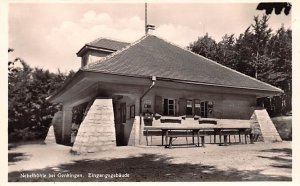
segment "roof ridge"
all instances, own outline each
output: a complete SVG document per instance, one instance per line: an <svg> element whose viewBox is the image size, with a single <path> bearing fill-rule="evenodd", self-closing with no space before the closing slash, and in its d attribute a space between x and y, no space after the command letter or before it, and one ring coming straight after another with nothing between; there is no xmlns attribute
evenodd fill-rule
<svg viewBox="0 0 300 186"><path fill-rule="evenodd" d="M153 35L154 36L174 46L189 52L192 53L192 54L205 59L224 68L234 72L238 74L242 75L253 80L264 84L272 87L282 92L283 90L279 88L262 81L261 81L257 79L247 75L235 70L225 66L226 65L223 65L203 56L199 54L197 54L176 44L173 43L157 36Z"/></svg>
<svg viewBox="0 0 300 186"><path fill-rule="evenodd" d="M95 39L92 41L85 44L86 45L96 42L101 41L99 40L105 39L109 40L123 43L127 43L130 44L130 42L121 41L121 40L109 37L98 37L100 38Z"/></svg>
<svg viewBox="0 0 300 186"><path fill-rule="evenodd" d="M115 56L123 52L124 51L128 50L129 48L139 43L143 40L149 36L150 35L144 35L144 36L132 43L131 43L125 47L112 53L109 55L101 59L86 65L87 66L85 66L79 69L86 70L87 70L91 67L93 67L93 66L98 64L106 60L110 59Z"/></svg>

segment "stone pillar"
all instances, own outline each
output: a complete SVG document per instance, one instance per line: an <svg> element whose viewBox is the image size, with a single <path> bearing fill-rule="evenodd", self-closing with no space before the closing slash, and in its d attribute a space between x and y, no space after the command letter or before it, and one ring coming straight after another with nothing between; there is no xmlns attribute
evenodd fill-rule
<svg viewBox="0 0 300 186"><path fill-rule="evenodd" d="M136 137L136 141L137 141L139 142L135 144L138 145L142 145L143 143L143 134L144 126L144 122L143 117L141 112L140 114L140 100L137 101L138 104L136 104L137 108L136 106L138 113L137 112L138 117L138 121L137 121L138 123L136 125L136 130L137 132Z"/></svg>
<svg viewBox="0 0 300 186"><path fill-rule="evenodd" d="M49 128L47 135L44 141L46 144L55 144L56 142L54 131L54 128L52 124Z"/></svg>
<svg viewBox="0 0 300 186"><path fill-rule="evenodd" d="M70 145L71 141L72 122L72 107L69 107L64 105L63 108L62 126L62 144L69 145Z"/></svg>
<svg viewBox="0 0 300 186"><path fill-rule="evenodd" d="M116 137L114 119L114 115L113 108L112 99L103 99L99 98L95 99L86 116L82 122L78 131L72 150L77 153L97 152L112 149L116 147Z"/></svg>
<svg viewBox="0 0 300 186"><path fill-rule="evenodd" d="M129 139L128 144L128 146L135 146L139 145L140 133L139 128L140 130L140 118L139 116L135 116L133 123L132 129L131 130Z"/></svg>
<svg viewBox="0 0 300 186"><path fill-rule="evenodd" d="M142 117L144 116L140 117L139 124L138 123L139 133L138 137L139 141L139 145L144 145L145 143L145 138L143 132L144 134L144 117ZM141 120L141 124L140 122Z"/></svg>
<svg viewBox="0 0 300 186"><path fill-rule="evenodd" d="M259 127L263 138L264 142L281 142L282 140L276 128L268 114L266 110L264 109L260 110L255 110L254 113L256 117L255 118L258 124L257 126Z"/></svg>
<svg viewBox="0 0 300 186"><path fill-rule="evenodd" d="M254 136L255 140L256 141L264 142L262 141L264 141L260 127L260 124L258 123L257 118L255 114L255 113L254 111L250 119L251 123L252 132Z"/></svg>

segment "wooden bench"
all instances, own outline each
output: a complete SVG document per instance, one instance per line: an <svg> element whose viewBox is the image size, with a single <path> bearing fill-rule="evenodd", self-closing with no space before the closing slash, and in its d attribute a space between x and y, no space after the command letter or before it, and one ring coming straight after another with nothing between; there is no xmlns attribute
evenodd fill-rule
<svg viewBox="0 0 300 186"><path fill-rule="evenodd" d="M231 143L231 139L230 136L233 135L236 137L236 135L239 135L239 141L241 144L241 135L245 135L245 143L247 143L247 138L250 137L250 143L254 143L254 137L252 133L252 129L251 128L243 127L229 128L215 127L197 127L169 126L162 126L158 127L145 127L144 131L144 135L146 136L147 145L149 145L148 136L151 136L151 145L152 143L152 136L161 136L162 146L164 146L164 138L165 140L165 146L168 147L168 146L172 148L173 139L176 138L181 137L185 137L188 145L188 141L187 138L192 136L193 144L195 144L194 138L196 135L198 142L198 146L200 146L200 137L201 139L201 143L204 148L205 145L205 136L210 136L210 140L211 140L211 136L214 135L214 143L216 143L216 137L218 134L219 138L219 144L222 145L222 137L224 137L223 144L227 145Z"/></svg>
<svg viewBox="0 0 300 186"><path fill-rule="evenodd" d="M254 136L252 132L252 129L248 128L250 129L244 129L246 130L242 131L245 137L245 144L247 144L247 138L249 135L250 140L250 144L253 144L254 142Z"/></svg>
<svg viewBox="0 0 300 186"><path fill-rule="evenodd" d="M201 146L204 147L205 147L205 137L204 135L200 135L199 130L167 130L165 134L166 139L166 143L165 147L168 148L172 148L173 138L184 137L185 137L187 141L187 137L192 137L193 141L193 145L195 145L194 141L194 137L197 136L197 139L198 145L196 146L200 146L199 137L201 140ZM169 137L169 142L167 143L168 140L167 140ZM188 146L188 143L187 144Z"/></svg>
<svg viewBox="0 0 300 186"><path fill-rule="evenodd" d="M150 136L151 138L151 143L152 145L152 136L161 136L162 138L162 145L163 147L164 135L162 130L156 130L153 129L149 130L144 130L144 136L146 136L146 143L148 147L149 143L148 136Z"/></svg>
<svg viewBox="0 0 300 186"><path fill-rule="evenodd" d="M148 129L144 130L144 133L143 133L146 138L146 142L147 146L149 145L149 141L148 137L150 136L151 142L152 145L152 136L161 136L161 144L163 147L164 143L164 137L166 136L166 132L167 131L163 130ZM181 137L186 137L186 141L187 141L187 137L192 137L192 141L194 145L194 135L191 131L188 133L185 132L187 131L180 131L182 132L177 131L175 132L177 132L176 135L181 135L180 136ZM177 137L174 135L174 136L171 137L173 138ZM173 135L173 134L175 131L173 131L172 134ZM168 144L166 141L166 145ZM168 138L170 135L169 133ZM177 136L178 138L179 136Z"/></svg>
<svg viewBox="0 0 300 186"><path fill-rule="evenodd" d="M181 124L181 119L179 118L161 118L160 121L162 123L176 123Z"/></svg>
<svg viewBox="0 0 300 186"><path fill-rule="evenodd" d="M252 130L250 128L248 129L236 129L232 128L234 129L222 129L219 131L219 135L220 145L222 145L221 139L223 135L224 138L223 143L225 146L231 143L231 139L230 136L233 135L239 135L239 143L241 143L241 135L244 135L245 140L245 144L247 144L247 138L249 135L250 139L250 143L252 144L254 143L254 139L252 134Z"/></svg>

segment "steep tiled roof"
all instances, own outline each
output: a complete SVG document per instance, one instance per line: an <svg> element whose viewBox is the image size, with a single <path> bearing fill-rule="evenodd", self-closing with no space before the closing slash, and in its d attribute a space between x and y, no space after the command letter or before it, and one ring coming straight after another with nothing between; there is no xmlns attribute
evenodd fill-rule
<svg viewBox="0 0 300 186"><path fill-rule="evenodd" d="M110 39L104 38L100 38L84 45L77 53L78 56L82 56L88 49L99 50L103 50L111 52L116 52L114 51L120 50L128 45L129 45L129 43L118 41Z"/></svg>
<svg viewBox="0 0 300 186"><path fill-rule="evenodd" d="M82 68L83 71L89 71L107 73L124 75L148 77L155 76L158 78L168 79L207 84L220 86L263 90L279 92L282 90L263 82L262 82L226 67L204 57L186 50L152 35L147 35L139 40L116 52L115 52L99 61L90 64Z"/></svg>
<svg viewBox="0 0 300 186"><path fill-rule="evenodd" d="M99 39L98 39L89 43L87 43L87 45L96 47L103 48L107 49L114 50L116 51L121 49L128 45L129 45L129 43L118 41L113 40L105 38L101 38Z"/></svg>

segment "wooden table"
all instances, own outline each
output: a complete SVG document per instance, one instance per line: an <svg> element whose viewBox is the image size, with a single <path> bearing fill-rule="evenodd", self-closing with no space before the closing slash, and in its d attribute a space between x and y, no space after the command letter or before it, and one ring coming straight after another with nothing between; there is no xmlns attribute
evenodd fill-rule
<svg viewBox="0 0 300 186"><path fill-rule="evenodd" d="M147 146L148 144L148 137L147 139L148 130L161 130L162 144L163 146L164 144L164 137L165 135L165 140L166 146L168 143L168 133L171 131L181 131L179 130L186 131L192 131L193 134L197 136L197 143L199 147L199 143L200 133L202 131L213 130L214 132L214 143L216 143L216 135L219 135L220 143L221 145L221 136L224 135L224 139L227 138L225 132L232 130L238 131L239 137L239 142L241 142L241 133L245 133L245 137L246 135L245 131L250 130L251 132L251 130L250 126L246 127L247 126L235 127L216 125L211 126L203 125L200 124L196 126L146 126L145 125L144 130L146 130L146 134ZM253 134L252 136L250 131L250 138L252 144L253 142ZM224 140L224 144L228 142ZM194 135L193 137L193 144L194 142ZM247 143L246 138L245 139L245 143Z"/></svg>
<svg viewBox="0 0 300 186"><path fill-rule="evenodd" d="M193 145L194 143L194 137L196 134L197 138L197 146L200 147L200 132L198 132L202 129L196 128L184 128L180 127L182 128L174 128L166 129L162 129L162 134L165 134L165 139L166 145L164 146L171 148L172 148L172 139L178 137L185 137L189 136L191 130L193 139ZM173 131L184 131L187 133L184 135L180 134L175 132L176 133L172 134ZM204 146L204 140L202 137L202 146ZM169 144L168 141L168 136L169 138Z"/></svg>
<svg viewBox="0 0 300 186"><path fill-rule="evenodd" d="M252 130L251 128L239 127L241 128L234 127L236 128L229 127L225 128L225 127L221 128L214 128L214 143L216 143L216 135L219 135L220 146L222 144L221 142L222 134L224 137L224 145L227 145L228 141L227 137L231 135L235 135L237 133L239 136L239 143L241 143L241 134L243 134L245 135L244 140L245 138L245 144L247 144L247 135L250 135L250 143L254 143L253 137ZM230 137L229 139L229 144L230 142Z"/></svg>

